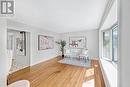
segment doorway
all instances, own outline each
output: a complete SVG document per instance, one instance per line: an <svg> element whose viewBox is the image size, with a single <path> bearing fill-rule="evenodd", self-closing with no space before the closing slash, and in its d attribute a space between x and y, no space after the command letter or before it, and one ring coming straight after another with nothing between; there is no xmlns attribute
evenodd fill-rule
<svg viewBox="0 0 130 87"><path fill-rule="evenodd" d="M16 30L11 29L7 29L7 47L8 55L7 53L8 57L12 58L11 59L11 64L10 73L11 73L15 72L19 70L30 66L30 34L29 32Z"/></svg>

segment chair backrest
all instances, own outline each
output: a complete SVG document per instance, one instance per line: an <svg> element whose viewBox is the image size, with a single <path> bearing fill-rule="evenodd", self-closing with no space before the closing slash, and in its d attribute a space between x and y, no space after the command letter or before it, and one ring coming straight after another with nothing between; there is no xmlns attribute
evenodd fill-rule
<svg viewBox="0 0 130 87"><path fill-rule="evenodd" d="M63 52L67 53L71 53L71 50L69 49L65 49L65 51Z"/></svg>
<svg viewBox="0 0 130 87"><path fill-rule="evenodd" d="M86 54L84 55L88 54L88 50L87 49L83 49L82 52L82 54Z"/></svg>
<svg viewBox="0 0 130 87"><path fill-rule="evenodd" d="M69 54L67 53L76 54L80 54L81 53L81 49L65 49L64 53Z"/></svg>
<svg viewBox="0 0 130 87"><path fill-rule="evenodd" d="M71 49L67 48L69 49L65 49L64 53L67 54L71 54L78 55L83 54L84 55L88 55L88 49Z"/></svg>

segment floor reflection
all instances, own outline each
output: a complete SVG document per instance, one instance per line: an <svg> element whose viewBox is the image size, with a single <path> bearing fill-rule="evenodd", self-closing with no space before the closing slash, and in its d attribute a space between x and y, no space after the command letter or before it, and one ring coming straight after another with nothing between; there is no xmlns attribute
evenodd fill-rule
<svg viewBox="0 0 130 87"><path fill-rule="evenodd" d="M86 72L84 81L82 87L95 87L95 83L94 74L94 68L89 68L91 69L87 69Z"/></svg>

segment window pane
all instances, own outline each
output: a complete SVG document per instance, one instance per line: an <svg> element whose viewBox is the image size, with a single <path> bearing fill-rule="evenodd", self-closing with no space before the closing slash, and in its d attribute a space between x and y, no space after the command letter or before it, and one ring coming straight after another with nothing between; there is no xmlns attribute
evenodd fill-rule
<svg viewBox="0 0 130 87"><path fill-rule="evenodd" d="M113 30L112 34L113 38L112 36L113 45L112 43L113 51L113 61L117 62L115 61L117 61L117 56L118 44L118 34L117 27L114 29Z"/></svg>
<svg viewBox="0 0 130 87"><path fill-rule="evenodd" d="M111 31L110 30L108 31L103 32L103 57L107 58L111 58L110 56L111 52L110 54L111 50L111 42L110 44L111 38Z"/></svg>

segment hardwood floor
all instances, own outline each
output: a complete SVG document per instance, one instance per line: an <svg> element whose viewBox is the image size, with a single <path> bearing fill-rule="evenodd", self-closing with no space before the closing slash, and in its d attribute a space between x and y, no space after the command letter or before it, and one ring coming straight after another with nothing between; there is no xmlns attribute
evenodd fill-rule
<svg viewBox="0 0 130 87"><path fill-rule="evenodd" d="M62 64L61 64L56 61L60 60L60 57L57 57L57 58L50 60L49 61L38 64L31 67L26 68L22 70L16 72L8 76L8 84L10 84L16 81L20 80L25 79L30 81L31 87L105 87L105 86L101 71L99 64L100 63L96 60L92 60L91 64L91 68L84 68L70 65Z"/></svg>

